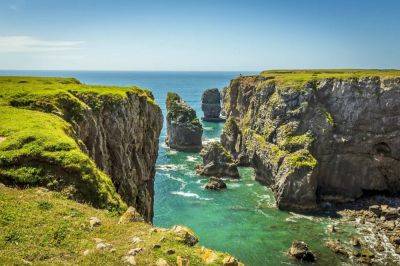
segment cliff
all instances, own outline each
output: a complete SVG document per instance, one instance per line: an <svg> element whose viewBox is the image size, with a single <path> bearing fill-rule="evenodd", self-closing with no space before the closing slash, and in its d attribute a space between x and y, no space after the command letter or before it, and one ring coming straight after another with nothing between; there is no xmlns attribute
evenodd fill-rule
<svg viewBox="0 0 400 266"><path fill-rule="evenodd" d="M203 129L194 109L181 99L179 95L175 93L169 92L167 96L166 102L167 112L167 129L166 144L173 149L184 151L200 151L202 146L202 137Z"/></svg>
<svg viewBox="0 0 400 266"><path fill-rule="evenodd" d="M321 202L344 202L353 200L370 193L400 193L400 151L400 71L360 70L326 70L292 71L266 71L257 76L239 77L233 80L223 93L223 104L227 118L221 138L221 142L240 164L254 166L256 174L256 179L272 188L275 194L278 206L282 209L305 211L316 209Z"/></svg>
<svg viewBox="0 0 400 266"><path fill-rule="evenodd" d="M6 184L23 187L30 186L42 186L59 191L71 198L83 202L87 202L96 207L122 210L127 205L133 206L150 222L153 214L153 181L158 148L158 139L162 125L162 114L160 108L156 105L150 92L136 87L124 88L85 85L74 79L19 77L0 77L0 181Z"/></svg>

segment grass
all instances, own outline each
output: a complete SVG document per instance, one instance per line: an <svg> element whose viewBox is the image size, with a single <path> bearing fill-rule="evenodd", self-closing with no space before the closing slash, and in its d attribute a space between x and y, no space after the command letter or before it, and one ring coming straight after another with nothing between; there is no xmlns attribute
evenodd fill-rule
<svg viewBox="0 0 400 266"><path fill-rule="evenodd" d="M155 229L149 224L142 222L138 222L126 224L118 224L119 216L114 212L96 209L84 204L80 204L64 197L61 193L48 191L38 188L22 189L10 188L0 185L0 265L19 265L30 263L37 265L122 265L122 258L130 249L138 247L144 248L144 252L136 255L136 262L140 265L154 265L158 259L163 258L171 265L176 265L177 257L188 258L191 265L205 265L204 260L211 254L215 254L215 261L209 265L221 265L221 261L227 254L220 253L205 249L197 245L193 247L183 244L177 236L168 230ZM95 238L99 238L113 245L115 252L96 250ZM90 228L89 217L97 217L101 220L102 226ZM133 237L139 237L142 241L135 245L129 240ZM175 250L175 254L167 255L165 251L169 249ZM154 249L153 244L161 244L160 248ZM83 256L84 250L89 250L89 255Z"/></svg>
<svg viewBox="0 0 400 266"><path fill-rule="evenodd" d="M78 80L71 78L4 77L0 77L0 182L21 187L44 186L59 191L81 202L87 202L97 207L122 210L126 207L117 193L109 176L102 172L81 148L82 143L74 136L73 124L83 118L82 114L90 108L95 112L101 107L107 105L113 105L126 99L130 94L134 94L151 104L155 104L151 92L135 87L120 87L92 86L81 84Z"/></svg>
<svg viewBox="0 0 400 266"><path fill-rule="evenodd" d="M400 78L400 70L389 70L367 69L311 69L309 70L270 70L262 71L261 76L265 78L270 82L272 82L281 87L287 87L300 88L304 86L307 82L313 81L317 81L330 78L341 79L361 78L368 77L393 78Z"/></svg>

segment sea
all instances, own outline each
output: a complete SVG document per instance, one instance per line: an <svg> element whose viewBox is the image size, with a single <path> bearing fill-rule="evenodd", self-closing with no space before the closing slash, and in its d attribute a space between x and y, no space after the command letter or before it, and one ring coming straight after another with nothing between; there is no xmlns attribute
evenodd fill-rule
<svg viewBox="0 0 400 266"><path fill-rule="evenodd" d="M232 254L247 265L255 266L262 265L300 265L297 261L288 256L287 252L293 240L304 240L317 255L317 265L340 265L344 262L324 246L328 239L346 237L351 233L351 228L340 227L341 235L332 236L327 230L328 225L337 223L337 220L326 215L310 216L297 214L277 209L272 191L254 180L254 171L250 168L240 168L241 180L226 180L227 189L223 191L207 191L203 187L207 180L195 173L196 166L202 162L198 153L180 152L168 148L165 144L166 129L165 118L166 114L165 101L167 92L176 92L191 106L195 109L199 118L203 115L201 109L201 96L204 90L210 88L221 89L229 85L230 80L240 75L257 74L253 72L183 72L161 71L29 71L1 70L0 75L48 76L67 77L74 77L86 84L98 84L126 86L135 85L151 90L164 115L164 126L160 137L159 152L156 168L155 184L154 225L161 227L170 227L176 224L184 225L193 229L199 237L201 245ZM224 123L202 122L204 131L203 136L203 143L219 139Z"/></svg>

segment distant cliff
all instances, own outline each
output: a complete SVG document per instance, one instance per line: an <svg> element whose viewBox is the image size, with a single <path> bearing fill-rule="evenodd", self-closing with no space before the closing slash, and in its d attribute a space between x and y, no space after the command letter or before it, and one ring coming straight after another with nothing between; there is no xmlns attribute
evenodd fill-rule
<svg viewBox="0 0 400 266"><path fill-rule="evenodd" d="M79 201L88 202L97 207L124 209L125 204L133 206L144 216L147 221L151 221L153 214L153 186L155 171L155 163L158 151L158 140L162 125L162 114L160 108L156 105L150 92L135 87L127 88L92 86L84 85L74 79L13 77L0 77L0 84L0 168L0 181L7 184L21 186L45 186L51 189L61 191L68 196Z"/></svg>
<svg viewBox="0 0 400 266"><path fill-rule="evenodd" d="M304 211L315 209L321 201L338 202L350 201L371 192L400 193L400 71L358 70L312 70L310 71L266 71L257 76L239 77L233 80L223 93L223 104L227 118L221 139L222 145L243 165L252 165L256 172L256 179L271 187L275 193L278 206L283 209Z"/></svg>

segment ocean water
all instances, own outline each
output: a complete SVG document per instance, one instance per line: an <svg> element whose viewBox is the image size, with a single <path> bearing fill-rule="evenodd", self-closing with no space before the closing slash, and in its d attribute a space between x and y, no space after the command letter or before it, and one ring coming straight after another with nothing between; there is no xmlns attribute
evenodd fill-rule
<svg viewBox="0 0 400 266"><path fill-rule="evenodd" d="M162 227L169 227L176 224L181 224L191 227L199 235L201 245L230 253L248 265L298 265L296 261L287 256L286 252L294 239L306 241L318 257L317 265L337 265L344 263L323 245L330 236L326 231L327 225L338 222L325 216L307 216L281 211L276 208L272 192L267 188L254 181L254 171L250 168L240 168L241 179L237 181L227 180L228 189L224 191L207 191L203 187L207 180L195 174L195 167L202 161L197 153L179 152L170 149L164 145L166 130L165 123L161 134L160 141L159 155L156 168L155 188L154 225ZM141 72L59 71L0 71L0 75L25 75L75 77L86 84L137 85L151 89L165 116L165 99L168 91L175 91L189 104L194 107L199 117L202 116L200 100L204 89L213 87L222 88L228 85L230 80L240 74L251 74L244 72ZM224 123L215 123L203 122L204 132L203 141L218 140ZM342 237L351 233L351 229L341 227Z"/></svg>

